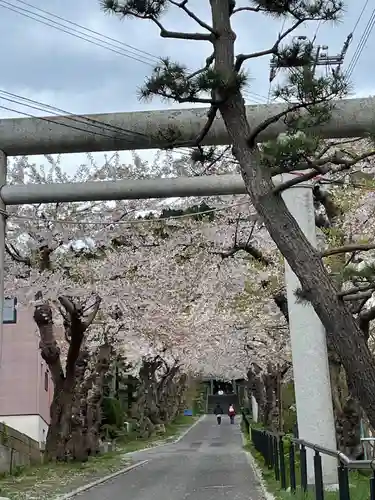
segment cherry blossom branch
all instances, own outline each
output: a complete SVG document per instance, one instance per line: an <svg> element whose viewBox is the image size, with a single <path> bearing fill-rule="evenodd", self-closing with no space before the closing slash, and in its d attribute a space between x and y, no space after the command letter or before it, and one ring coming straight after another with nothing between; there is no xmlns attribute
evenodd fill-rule
<svg viewBox="0 0 375 500"><path fill-rule="evenodd" d="M244 251L253 257L257 261L261 263L266 266L271 265L271 260L264 256L261 251L260 251L253 246L249 244L243 243L238 243L228 250L220 252L210 252L213 254L220 255L223 259L232 257L240 251Z"/></svg>
<svg viewBox="0 0 375 500"><path fill-rule="evenodd" d="M195 174L194 175L198 176L202 175L206 175L208 171L226 155L231 148L231 146L226 146L222 152L216 157L211 161L208 164L204 169L203 172Z"/></svg>
<svg viewBox="0 0 375 500"><path fill-rule="evenodd" d="M91 325L95 318L98 312L102 301L101 297L97 296L95 301L93 305L90 307L92 307L92 311L86 318L83 323L85 330Z"/></svg>
<svg viewBox="0 0 375 500"><path fill-rule="evenodd" d="M350 309L353 315L354 314L359 314L362 310L366 304L369 298L370 297L366 297L359 300L352 301L352 302L350 305Z"/></svg>
<svg viewBox="0 0 375 500"><path fill-rule="evenodd" d="M359 292L362 292L375 289L375 282L371 282L373 283L368 283L367 285L352 287L348 289L340 291L336 296L345 298L344 297L349 295L354 295Z"/></svg>
<svg viewBox="0 0 375 500"><path fill-rule="evenodd" d="M93 310L86 320L83 319L83 309L80 305L76 305L68 296L61 296L57 298L66 312L64 316L64 326L66 330L66 335L70 340L66 363L66 379L68 384L74 384L76 363L80 352L85 332L94 319L99 309L101 300L98 296L93 306Z"/></svg>
<svg viewBox="0 0 375 500"><path fill-rule="evenodd" d="M375 306L373 306L368 309L366 309L360 312L358 316L358 322L359 326L366 337L367 341L369 337L370 322L371 323L375 318Z"/></svg>
<svg viewBox="0 0 375 500"><path fill-rule="evenodd" d="M362 251L367 251L375 249L375 243L371 243L373 244L349 244L341 247L331 248L320 253L321 257L326 257L343 253Z"/></svg>
<svg viewBox="0 0 375 500"><path fill-rule="evenodd" d="M281 289L275 293L272 294L272 298L275 304L278 308L284 317L287 323L289 324L289 320L288 303L286 294L284 290ZM262 288L267 289L270 284L270 280L262 280L261 284Z"/></svg>
<svg viewBox="0 0 375 500"><path fill-rule="evenodd" d="M31 267L31 260L27 257L22 256L18 250L16 249L12 243L5 243L5 248L6 252L15 262L22 263L30 267Z"/></svg>
<svg viewBox="0 0 375 500"><path fill-rule="evenodd" d="M335 220L342 215L342 210L339 205L334 202L332 195L328 192L322 190L318 182L313 188L313 194L314 200L322 205L325 209L326 217L320 216L316 216L316 223L317 227L331 227Z"/></svg>
<svg viewBox="0 0 375 500"><path fill-rule="evenodd" d="M275 187L272 193L277 194L289 188L312 179L318 175L324 175L334 170L334 173L337 173L349 169L356 164L375 155L375 151L373 150L361 155L357 155L350 160L343 157L343 153L339 151L335 152L331 157L325 157L315 160L309 160L304 164L301 165L301 170L307 168L315 169L310 172L307 172L285 182ZM329 164L338 166L334 169ZM299 170L300 166L298 166Z"/></svg>

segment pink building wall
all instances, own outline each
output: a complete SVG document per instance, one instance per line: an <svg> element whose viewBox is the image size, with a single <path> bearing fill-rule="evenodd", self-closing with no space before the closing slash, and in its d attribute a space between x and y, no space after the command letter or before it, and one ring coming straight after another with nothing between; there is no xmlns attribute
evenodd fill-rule
<svg viewBox="0 0 375 500"><path fill-rule="evenodd" d="M39 334L33 318L33 310L19 307L17 311L17 322L13 324L3 324L3 333L2 352L0 362L0 422L2 416L25 415L38 415L48 424L50 419L49 414L49 409L53 394L53 384L48 369L39 352Z"/></svg>

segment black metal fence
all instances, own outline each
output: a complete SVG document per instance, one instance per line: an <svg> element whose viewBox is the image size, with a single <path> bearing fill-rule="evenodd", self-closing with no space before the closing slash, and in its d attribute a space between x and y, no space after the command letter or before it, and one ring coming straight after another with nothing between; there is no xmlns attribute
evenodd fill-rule
<svg viewBox="0 0 375 500"><path fill-rule="evenodd" d="M325 492L323 481L322 454L337 458L338 476L338 484L337 499L342 500L354 500L359 497L355 487L352 492L349 482L349 471L356 471L363 474L363 482L368 481L368 492L361 496L361 500L369 499L375 500L375 460L351 460L341 452L324 448L304 440L253 428L251 426L247 418L243 414L243 422L245 429L249 434L254 447L264 458L265 466L274 472L275 480L279 482L282 489L290 491L292 495L299 493L306 494L311 486L316 500L324 500ZM308 486L307 467L307 448L314 451L314 484Z"/></svg>

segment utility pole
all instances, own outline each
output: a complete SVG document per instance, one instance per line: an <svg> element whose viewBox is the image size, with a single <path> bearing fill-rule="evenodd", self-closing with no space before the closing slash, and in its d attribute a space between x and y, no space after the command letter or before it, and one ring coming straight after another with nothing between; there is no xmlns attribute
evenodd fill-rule
<svg viewBox="0 0 375 500"><path fill-rule="evenodd" d="M353 35L349 34L344 44L340 53L332 56L328 55L329 46L325 45L315 45L315 38L312 42L305 36L296 36L288 57L281 59L275 55L271 58L269 80L271 85L279 70L286 69L299 68L308 69L311 76L315 76L316 72L317 66L324 66L326 69L331 68L333 73L338 73L342 65Z"/></svg>

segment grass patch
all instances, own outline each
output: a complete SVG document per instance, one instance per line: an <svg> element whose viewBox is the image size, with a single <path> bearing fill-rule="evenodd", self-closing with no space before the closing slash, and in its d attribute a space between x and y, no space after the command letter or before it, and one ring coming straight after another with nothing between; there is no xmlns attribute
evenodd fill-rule
<svg viewBox="0 0 375 500"><path fill-rule="evenodd" d="M315 495L314 491L303 492L300 486L300 467L298 454L296 452L296 482L297 490L295 496L289 491L290 483L289 452L289 445L287 439L284 446L285 450L285 464L286 470L287 490L282 489L279 481L276 480L274 470L269 468L265 465L263 456L256 450L252 443L249 435L246 431L245 425L242 422L241 426L245 441L244 448L246 451L250 452L260 470L268 491L274 495L277 499L284 500L315 500ZM368 471L354 471L349 472L350 494L350 500L369 500L370 492L369 480L372 474ZM324 494L324 500L339 500L339 491L334 492L326 491Z"/></svg>
<svg viewBox="0 0 375 500"><path fill-rule="evenodd" d="M148 439L132 439L119 445L116 451L90 458L87 463L52 463L15 470L13 475L4 476L0 478L0 496L8 497L12 500L49 500L121 469L132 463L131 458L125 454L146 448L150 448L173 440L196 421L198 417L179 416L173 423L166 425L166 432L161 436L153 436Z"/></svg>

